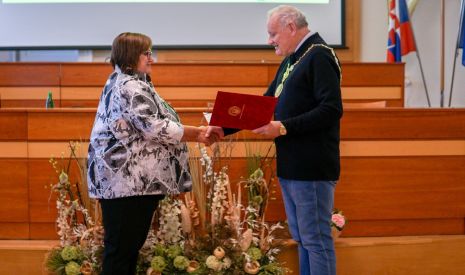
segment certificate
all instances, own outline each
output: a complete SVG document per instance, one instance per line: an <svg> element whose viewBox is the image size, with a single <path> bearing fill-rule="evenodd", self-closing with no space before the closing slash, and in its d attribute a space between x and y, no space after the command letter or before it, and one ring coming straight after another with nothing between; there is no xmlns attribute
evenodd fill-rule
<svg viewBox="0 0 465 275"><path fill-rule="evenodd" d="M210 125L223 127L227 128L246 129L252 130L268 124L272 118L275 107L277 102L277 98L273 97L253 95L219 91L217 94L210 121Z"/></svg>

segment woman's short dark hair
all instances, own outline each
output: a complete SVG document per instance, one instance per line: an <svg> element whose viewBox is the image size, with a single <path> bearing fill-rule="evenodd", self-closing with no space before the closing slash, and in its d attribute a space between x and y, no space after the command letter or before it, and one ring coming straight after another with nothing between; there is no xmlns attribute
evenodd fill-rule
<svg viewBox="0 0 465 275"><path fill-rule="evenodd" d="M120 68L123 73L127 73L131 74L135 72L139 60L139 56L143 53L151 49L152 45L152 42L150 38L144 34L136 33L125 32L118 35L114 40L112 45L111 56L110 61L114 69L116 65Z"/></svg>

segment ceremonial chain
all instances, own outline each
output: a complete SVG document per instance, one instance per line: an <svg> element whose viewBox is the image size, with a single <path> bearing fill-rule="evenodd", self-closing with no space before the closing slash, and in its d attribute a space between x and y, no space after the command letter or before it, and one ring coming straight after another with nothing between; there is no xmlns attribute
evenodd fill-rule
<svg viewBox="0 0 465 275"><path fill-rule="evenodd" d="M323 44L312 44L304 53L295 63L291 65L287 64L287 66L286 70L283 75L280 83L276 89L275 92L275 97L279 97L283 89L284 84L286 80L290 74L293 70L299 63L313 48L317 46L325 48L331 51L331 53L333 56L337 65L339 70L340 78L342 81L342 74L340 64L333 49Z"/></svg>

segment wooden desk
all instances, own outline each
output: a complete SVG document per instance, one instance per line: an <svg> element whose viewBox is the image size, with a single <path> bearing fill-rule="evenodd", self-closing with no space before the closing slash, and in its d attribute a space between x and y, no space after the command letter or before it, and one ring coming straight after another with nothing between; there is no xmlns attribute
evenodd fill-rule
<svg viewBox="0 0 465 275"><path fill-rule="evenodd" d="M108 63L0 63L0 107L44 107L48 91L52 92L56 107L96 107L103 87L112 69ZM154 63L152 67L152 80L159 94L176 107L206 107L208 103L214 102L217 91L230 91L260 95L264 93L274 77L279 64L275 63ZM344 102L355 103L379 101L385 101L388 107L404 107L404 64L372 63L343 63L342 97Z"/></svg>
<svg viewBox="0 0 465 275"><path fill-rule="evenodd" d="M406 109L402 108L356 109L347 108L343 116L341 130L341 177L336 189L336 207L342 209L348 218L348 225L342 235L348 236L381 236L459 234L465 234L465 109ZM69 109L0 109L0 224L0 238L48 239L54 237L54 221L56 217L53 200L49 203L50 190L45 187L56 180L56 175L48 161L51 155L60 156L67 148L68 140L80 140L87 143L95 114L95 108ZM266 146L270 141L244 131L235 139L233 155L229 163L231 179L237 182L245 173L245 142ZM276 198L270 202L267 216L269 220L285 220L284 212L278 186L273 186ZM184 124L200 125L203 108L176 108ZM87 148L84 143L82 155L86 155Z"/></svg>

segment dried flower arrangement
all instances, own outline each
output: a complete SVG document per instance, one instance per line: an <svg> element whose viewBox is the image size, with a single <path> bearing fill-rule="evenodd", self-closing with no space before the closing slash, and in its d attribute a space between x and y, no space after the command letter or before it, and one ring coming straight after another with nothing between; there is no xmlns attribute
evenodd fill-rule
<svg viewBox="0 0 465 275"><path fill-rule="evenodd" d="M192 192L180 197L167 196L160 204L158 214L158 228L150 231L146 242L140 252L136 274L160 275L165 274L246 274L275 275L285 274L287 270L275 259L280 250L273 236L274 232L283 227L279 224L270 225L265 222L265 213L269 196L270 180L265 179L265 170L272 166L265 160L270 159L251 155L249 149L249 176L238 184L235 193L229 179L227 165L221 165L233 149L225 144L221 150L219 145L214 147L212 157L207 153L207 148L199 146L200 158L191 158L190 165L194 183ZM79 192L79 188L72 188L68 178L69 170L57 167L58 162L51 160L59 176L58 184L53 185L53 190L58 193L57 200L58 217L57 222L60 245L49 253L46 264L49 271L58 274L98 274L101 269L101 253L103 249L103 229L89 213L79 195L76 199L75 192ZM76 143L70 143L72 155L70 159L76 159Z"/></svg>
<svg viewBox="0 0 465 275"><path fill-rule="evenodd" d="M49 271L55 274L68 274L66 275L82 274L86 275L99 273L101 265L101 256L103 249L103 229L98 220L98 210L91 213L90 209L98 209L96 203L91 201L87 196L87 187L85 179L87 174L85 160L79 157L80 142L69 142L70 153L69 160L66 164L61 156L62 162L59 162L52 157L50 161L58 176L58 182L51 185L51 190L57 194L56 205L58 212L56 220L60 245L49 252L46 261L46 266ZM79 168L80 178L75 184L71 183L69 177L70 172L73 162Z"/></svg>

